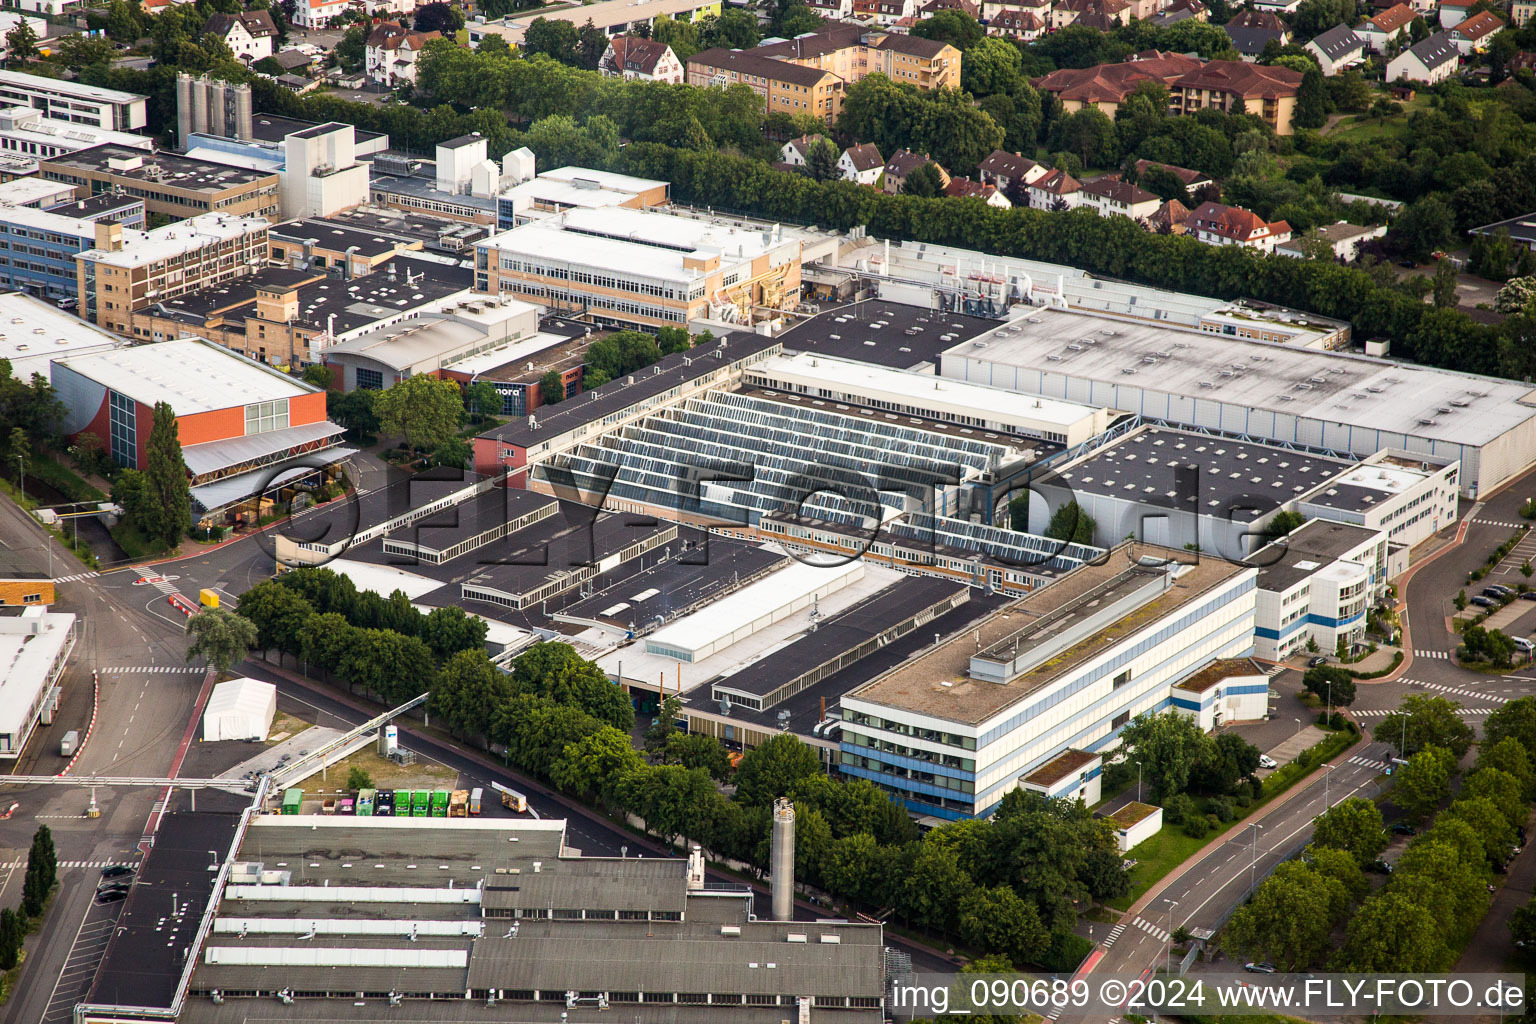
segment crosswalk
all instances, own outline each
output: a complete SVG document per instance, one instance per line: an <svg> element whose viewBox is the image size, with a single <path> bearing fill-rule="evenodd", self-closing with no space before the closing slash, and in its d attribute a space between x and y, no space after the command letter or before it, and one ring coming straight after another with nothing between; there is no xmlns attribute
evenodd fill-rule
<svg viewBox="0 0 1536 1024"><path fill-rule="evenodd" d="M1351 714L1358 718L1374 718L1383 717L1395 713L1395 709L1371 709L1355 710L1351 709ZM1476 708L1462 707L1457 714L1463 717L1475 717L1489 715L1498 709L1488 707Z"/></svg>
<svg viewBox="0 0 1536 1024"><path fill-rule="evenodd" d="M90 571L57 578L52 582L59 583L70 583L94 578L101 575L100 571Z"/></svg>
<svg viewBox="0 0 1536 1024"><path fill-rule="evenodd" d="M161 593L167 595L178 594L178 589L166 577L162 576L149 566L133 566L134 571L138 573L142 581L153 587Z"/></svg>
<svg viewBox="0 0 1536 1024"><path fill-rule="evenodd" d="M113 674L200 674L207 671L203 668L194 666L177 666L142 665L138 666L113 666L100 669L101 672Z"/></svg>
<svg viewBox="0 0 1536 1024"><path fill-rule="evenodd" d="M1384 770L1388 766L1389 762L1379 760L1361 755L1357 755L1348 759L1347 763L1363 767L1366 767L1378 770Z"/></svg>
<svg viewBox="0 0 1536 1024"><path fill-rule="evenodd" d="M1519 521L1509 521L1476 517L1471 520L1475 524L1483 525L1498 526L1513 529L1517 529L1523 526L1528 526L1532 524Z"/></svg>
<svg viewBox="0 0 1536 1024"><path fill-rule="evenodd" d="M1494 694L1439 684L1426 682L1410 679L1403 679L1402 682L1411 686L1415 686L1446 694L1475 700L1500 704L1508 703L1510 698Z"/></svg>
<svg viewBox="0 0 1536 1024"><path fill-rule="evenodd" d="M1426 650L1415 649L1413 652L1414 657L1419 658L1449 660L1449 655L1446 651Z"/></svg>
<svg viewBox="0 0 1536 1024"><path fill-rule="evenodd" d="M1161 942L1166 942L1169 938L1169 932L1162 928L1143 918L1138 916L1131 922L1137 927L1149 934Z"/></svg>
<svg viewBox="0 0 1536 1024"><path fill-rule="evenodd" d="M1121 920L1109 933L1103 942L1102 947L1106 950L1111 947L1128 926L1128 922Z"/></svg>
<svg viewBox="0 0 1536 1024"><path fill-rule="evenodd" d="M57 862L57 867L61 869L101 869L120 865L130 867L134 866L123 862L110 860L94 861L69 860Z"/></svg>

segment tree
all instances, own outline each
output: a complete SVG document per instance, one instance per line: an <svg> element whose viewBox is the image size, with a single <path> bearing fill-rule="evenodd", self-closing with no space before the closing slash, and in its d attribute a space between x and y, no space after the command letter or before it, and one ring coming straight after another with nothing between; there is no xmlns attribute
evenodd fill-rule
<svg viewBox="0 0 1536 1024"><path fill-rule="evenodd" d="M111 0L107 9L106 33L114 42L132 45L144 36L144 24L136 12L136 4L132 6L125 0Z"/></svg>
<svg viewBox="0 0 1536 1024"><path fill-rule="evenodd" d="M1456 289L1458 273L1454 265L1448 259L1438 262L1432 277L1433 301L1437 308L1449 308L1457 305L1457 296Z"/></svg>
<svg viewBox="0 0 1536 1024"><path fill-rule="evenodd" d="M557 370L551 369L543 375L540 381L540 391L543 404L548 405L554 405L564 400L565 396L565 385L561 373Z"/></svg>
<svg viewBox="0 0 1536 1024"><path fill-rule="evenodd" d="M699 768L708 772L712 778L718 781L725 781L732 775L730 752L714 737L699 733L683 733L675 731L669 735L661 752L661 763L678 764L686 768Z"/></svg>
<svg viewBox="0 0 1536 1024"><path fill-rule="evenodd" d="M1476 772L1488 768L1496 769L1508 774L1518 782L1523 799L1529 801L1536 792L1536 774L1529 755L1519 741L1507 736L1494 742L1487 735L1480 745L1475 767Z"/></svg>
<svg viewBox="0 0 1536 1024"><path fill-rule="evenodd" d="M1519 744L1531 764L1536 765L1536 697L1519 697L1492 712L1484 722L1483 748L1494 748L1507 739L1512 739Z"/></svg>
<svg viewBox="0 0 1536 1024"><path fill-rule="evenodd" d="M1514 774L1489 766L1479 768L1467 776L1458 795L1460 799L1485 799L1495 806L1506 818L1511 826L1523 825L1528 812L1521 782Z"/></svg>
<svg viewBox="0 0 1536 1024"><path fill-rule="evenodd" d="M1242 955L1274 963L1283 971L1299 970L1319 960L1331 947L1331 932L1336 923L1347 911L1351 900L1342 882L1318 872L1305 863L1290 861L1279 865L1272 876L1260 885L1249 902L1234 913L1226 929L1224 943Z"/></svg>
<svg viewBox="0 0 1536 1024"><path fill-rule="evenodd" d="M841 172L838 166L839 153L835 145L825 138L817 138L810 143L806 154L805 173L815 181L831 181L841 178Z"/></svg>
<svg viewBox="0 0 1536 1024"><path fill-rule="evenodd" d="M426 375L415 375L378 394L373 405L381 430L387 434L401 435L409 447L417 451L430 451L456 434L463 416L463 402L459 387L455 382Z"/></svg>
<svg viewBox="0 0 1536 1024"><path fill-rule="evenodd" d="M1495 298L1495 311L1510 314L1518 313L1536 308L1536 277L1518 277L1510 280L1498 292Z"/></svg>
<svg viewBox="0 0 1536 1024"><path fill-rule="evenodd" d="M503 398L490 380L477 380L464 387L464 402L467 409L479 420L501 413L503 407ZM486 38L502 38L499 36L487 35Z"/></svg>
<svg viewBox="0 0 1536 1024"><path fill-rule="evenodd" d="M1264 527L1262 535L1264 543L1269 543L1275 540L1288 535L1305 522L1305 516L1298 511L1288 510L1282 510L1271 517Z"/></svg>
<svg viewBox="0 0 1536 1024"><path fill-rule="evenodd" d="M1128 750L1131 761L1143 769L1144 778L1156 796L1162 798L1184 792L1188 785L1191 772L1211 741L1190 716L1171 710L1158 714L1143 714L1131 720L1123 729L1121 735L1122 745Z"/></svg>
<svg viewBox="0 0 1536 1024"><path fill-rule="evenodd" d="M1511 914L1508 924L1512 940L1517 948L1523 951L1527 959L1536 953L1536 900L1532 900L1517 909ZM0 936L4 935L4 925L0 922Z"/></svg>
<svg viewBox="0 0 1536 1024"><path fill-rule="evenodd" d="M978 21L968 13L957 10L941 10L932 16L922 20L912 27L911 36L947 43L966 53L985 37L985 31Z"/></svg>
<svg viewBox="0 0 1536 1024"><path fill-rule="evenodd" d="M1406 893L1389 888L1366 900L1350 918L1343 947L1333 960L1332 969L1357 972L1427 972L1447 969L1452 956L1446 941L1444 927L1431 911Z"/></svg>
<svg viewBox="0 0 1536 1024"><path fill-rule="evenodd" d="M563 64L576 67L580 59L579 47L580 41L580 32L574 24L563 20L538 17L526 29L521 51L526 55L542 53Z"/></svg>
<svg viewBox="0 0 1536 1024"><path fill-rule="evenodd" d="M344 394L333 392L327 394L328 414L347 429L355 439L371 438L381 430L381 423L375 410L377 398L383 392L367 389L358 389Z"/></svg>
<svg viewBox="0 0 1536 1024"><path fill-rule="evenodd" d="M644 732L644 749L648 752L664 748L670 738L676 731L676 723L681 712L682 702L680 698L674 695L667 697L660 703L656 717Z"/></svg>
<svg viewBox="0 0 1536 1024"><path fill-rule="evenodd" d="M1306 670L1303 677L1303 687L1335 708L1346 707L1353 703L1356 697L1356 686L1354 678L1348 670L1331 666L1318 666Z"/></svg>
<svg viewBox="0 0 1536 1024"><path fill-rule="evenodd" d="M337 64L345 73L354 73L362 69L365 61L368 27L364 25L353 25L346 30L341 40L334 45L331 55Z"/></svg>
<svg viewBox="0 0 1536 1024"><path fill-rule="evenodd" d="M607 805L617 803L621 781L632 774L643 771L645 767L625 733L611 727L602 727L568 746L550 767L550 778L562 791L577 795L598 795Z"/></svg>
<svg viewBox="0 0 1536 1024"><path fill-rule="evenodd" d="M420 638L439 660L446 659L460 651L482 649L489 629L488 623L484 619L468 614L458 606L445 606L432 609L423 620Z"/></svg>
<svg viewBox="0 0 1536 1024"><path fill-rule="evenodd" d="M447 437L433 448L429 460L430 465L435 467L463 469L468 466L473 456L472 447L468 441L458 437Z"/></svg>
<svg viewBox="0 0 1536 1024"><path fill-rule="evenodd" d="M596 664L581 657L570 644L559 642L541 642L529 648L512 663L512 681L515 690L547 697L559 704L575 706L599 721L627 731L633 726L633 707L624 691L614 684Z"/></svg>
<svg viewBox="0 0 1536 1024"><path fill-rule="evenodd" d="M745 9L729 8L717 16L707 16L699 23L698 36L701 49L717 47L746 50L756 46L762 37L755 14Z"/></svg>
<svg viewBox="0 0 1536 1024"><path fill-rule="evenodd" d="M29 851L23 888L22 913L29 918L35 918L40 914L47 897L57 882L57 858L51 832L45 824L35 831Z"/></svg>
<svg viewBox="0 0 1536 1024"><path fill-rule="evenodd" d="M483 734L487 732L500 705L506 702L512 694L512 685L507 676L492 664L483 648L458 650L447 658L437 675L428 707L431 713L439 717L454 734L463 736Z"/></svg>
<svg viewBox="0 0 1536 1024"><path fill-rule="evenodd" d="M145 535L169 548L177 546L189 526L191 509L189 480L178 437L178 428L174 411L168 403L159 402L154 407L151 427L147 443L144 477L144 500L142 511L147 519L136 524Z"/></svg>
<svg viewBox="0 0 1536 1024"><path fill-rule="evenodd" d="M770 737L760 745L746 752L737 768L737 799L748 805L769 805L778 797L787 795L799 780L821 772L820 760L815 750L790 733L780 733Z"/></svg>
<svg viewBox="0 0 1536 1024"><path fill-rule="evenodd" d="M1232 794L1244 779L1249 778L1258 769L1261 751L1237 733L1224 732L1217 735L1204 744L1191 772L1191 787L1203 792L1220 795Z"/></svg>
<svg viewBox="0 0 1536 1024"><path fill-rule="evenodd" d="M373 780L370 774L360 766L354 765L349 768L346 781L346 787L350 790L361 790L374 788Z"/></svg>
<svg viewBox="0 0 1536 1024"><path fill-rule="evenodd" d="M1063 542L1089 545L1093 544L1096 531L1096 522L1074 499L1054 510L1045 530L1045 536Z"/></svg>
<svg viewBox="0 0 1536 1024"><path fill-rule="evenodd" d="M195 614L188 620L187 631L194 639L187 652L186 660L190 662L197 657L202 657L208 665L221 674L228 671L231 666L244 660L250 650L256 647L259 639L257 627L252 621L222 608L209 608Z"/></svg>
<svg viewBox="0 0 1536 1024"><path fill-rule="evenodd" d="M1296 127L1310 129L1320 128L1325 124L1332 105L1324 77L1315 66L1304 71L1298 91L1293 122Z"/></svg>
<svg viewBox="0 0 1536 1024"><path fill-rule="evenodd" d="M82 33L63 36L58 40L53 49L53 57L66 67L77 71L88 66L110 63L116 54L113 44L110 40L86 35Z"/></svg>
<svg viewBox="0 0 1536 1024"><path fill-rule="evenodd" d="M241 597L236 614L250 621L256 628L256 640L252 648L260 651L275 650L297 656L300 650L300 637L305 623L316 611L304 596L291 588L283 586L271 580L265 580L248 589Z"/></svg>
<svg viewBox="0 0 1536 1024"><path fill-rule="evenodd" d="M1052 129L1050 140L1051 148L1071 152L1080 159L1084 168L1113 166L1118 160L1115 125L1097 106L1086 106L1056 122Z"/></svg>
<svg viewBox="0 0 1536 1024"><path fill-rule="evenodd" d="M341 386L338 369L324 364L316 363L304 368L301 374L301 378L304 382L324 391L334 390Z"/></svg>
<svg viewBox="0 0 1536 1024"><path fill-rule="evenodd" d="M930 162L920 165L907 175L902 184L902 194L925 198L932 198L941 195L944 187L942 178L934 164Z"/></svg>
<svg viewBox="0 0 1536 1024"><path fill-rule="evenodd" d="M1136 184L1147 191L1155 194L1164 201L1175 200L1188 206L1191 200L1181 179L1164 165L1152 164L1140 175Z"/></svg>
<svg viewBox="0 0 1536 1024"><path fill-rule="evenodd" d="M679 61L686 64L687 60L701 49L698 41L697 30L692 22L676 20L666 14L657 16L653 24L651 38L658 42L664 43L671 47Z"/></svg>
<svg viewBox="0 0 1536 1024"><path fill-rule="evenodd" d="M1380 810L1373 801L1352 797L1330 808L1314 820L1313 842L1318 845L1336 848L1348 852L1362 865L1374 860L1387 848L1388 840Z"/></svg>
<svg viewBox="0 0 1536 1024"><path fill-rule="evenodd" d="M974 886L970 876L960 867L957 854L952 850L923 843L905 879L898 908L906 919L919 926L947 933L954 932L960 907Z"/></svg>
<svg viewBox="0 0 1536 1024"><path fill-rule="evenodd" d="M23 63L38 55L37 43L38 39L37 33L31 27L29 22L24 17L6 34L7 64Z"/></svg>
<svg viewBox="0 0 1536 1024"><path fill-rule="evenodd" d="M1446 248L1453 242L1455 226L1453 214L1443 201L1432 195L1416 200L1403 209L1392 226L1389 237L1402 252L1420 262L1428 258L1432 252Z"/></svg>
<svg viewBox="0 0 1536 1024"><path fill-rule="evenodd" d="M423 4L415 9L413 27L418 32L439 32L445 37L450 37L464 27L465 21L463 12L451 3L438 0Z"/></svg>
<svg viewBox="0 0 1536 1024"><path fill-rule="evenodd" d="M1455 766L1455 757L1447 749L1429 746L1408 758L1407 763L1397 771L1392 792L1394 802L1414 819L1423 820L1443 801L1449 796L1451 776Z"/></svg>
<svg viewBox="0 0 1536 1024"><path fill-rule="evenodd" d="M1012 94L1024 81L1021 66L1021 58L1019 48L1007 40L997 37L985 37L974 44L965 52L962 64L962 88L979 98L1000 94Z"/></svg>
<svg viewBox="0 0 1536 1024"><path fill-rule="evenodd" d="M1465 589L1460 589L1453 600L1453 603L1457 611L1464 611L1468 605L1469 601L1467 597Z"/></svg>
<svg viewBox="0 0 1536 1024"><path fill-rule="evenodd" d="M1508 635L1497 629L1489 630L1482 625L1468 627L1463 633L1460 654L1466 662L1487 663L1500 668L1508 668L1512 663L1515 652L1513 641Z"/></svg>
<svg viewBox="0 0 1536 1024"><path fill-rule="evenodd" d="M1398 710L1384 716L1374 735L1395 746L1403 757L1409 757L1430 745L1448 749L1458 761L1470 748L1474 738L1473 730L1457 715L1462 705L1446 698L1424 695L1410 695L1404 699ZM1487 729L1491 729L1499 711L1489 717ZM1497 741L1490 731L1489 739Z"/></svg>
<svg viewBox="0 0 1536 1024"><path fill-rule="evenodd" d="M13 427L9 435L6 456L7 469L15 474L18 481L18 488L24 490L25 483L24 479L25 469L31 459L32 443L25 430L20 427Z"/></svg>
<svg viewBox="0 0 1536 1024"><path fill-rule="evenodd" d="M17 965L25 934L25 923L17 912L9 908L0 910L0 971L9 971Z"/></svg>

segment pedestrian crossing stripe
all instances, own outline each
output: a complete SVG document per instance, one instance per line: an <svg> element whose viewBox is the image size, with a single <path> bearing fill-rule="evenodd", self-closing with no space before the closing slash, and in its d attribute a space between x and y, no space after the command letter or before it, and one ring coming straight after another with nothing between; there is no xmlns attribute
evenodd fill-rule
<svg viewBox="0 0 1536 1024"><path fill-rule="evenodd" d="M59 861L56 867L72 869L102 869L115 866L134 867L134 865L124 862L107 860L99 861L86 861L73 860L69 861Z"/></svg>
<svg viewBox="0 0 1536 1024"><path fill-rule="evenodd" d="M1151 923L1138 916L1133 922L1136 926L1161 941L1166 941L1169 937L1169 933L1165 930Z"/></svg>
<svg viewBox="0 0 1536 1024"><path fill-rule="evenodd" d="M1408 679L1404 679L1403 682L1409 685L1421 687L1442 693L1466 697L1472 699L1501 704L1509 703L1510 698L1500 696L1462 688Z"/></svg>
<svg viewBox="0 0 1536 1024"><path fill-rule="evenodd" d="M184 673L188 674L206 672L203 668L192 666L113 666L99 670L104 672L120 674L137 673L162 674Z"/></svg>
<svg viewBox="0 0 1536 1024"><path fill-rule="evenodd" d="M1450 655L1445 651L1422 650L1414 650L1414 657L1448 660Z"/></svg>
<svg viewBox="0 0 1536 1024"><path fill-rule="evenodd" d="M1514 529L1530 525L1522 522L1516 522L1479 518L1475 518L1471 521L1477 524L1499 526Z"/></svg>
<svg viewBox="0 0 1536 1024"><path fill-rule="evenodd" d="M89 571L58 578L53 581L55 583L69 583L94 578L102 574L98 571Z"/></svg>
<svg viewBox="0 0 1536 1024"><path fill-rule="evenodd" d="M1350 712L1356 717L1367 718L1383 717L1396 713L1396 709L1369 709ZM1471 708L1463 707L1457 713L1464 716L1477 716L1493 714L1498 708Z"/></svg>

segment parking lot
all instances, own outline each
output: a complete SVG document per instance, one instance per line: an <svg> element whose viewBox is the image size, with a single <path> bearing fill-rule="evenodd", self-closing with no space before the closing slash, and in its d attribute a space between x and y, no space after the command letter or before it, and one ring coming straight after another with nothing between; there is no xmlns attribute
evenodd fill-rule
<svg viewBox="0 0 1536 1024"><path fill-rule="evenodd" d="M67 1024L71 1020L74 1006L88 993L97 968L105 954L124 902L98 903L93 899L80 925L61 973L57 979L41 1024ZM91 871L93 884L97 872Z"/></svg>

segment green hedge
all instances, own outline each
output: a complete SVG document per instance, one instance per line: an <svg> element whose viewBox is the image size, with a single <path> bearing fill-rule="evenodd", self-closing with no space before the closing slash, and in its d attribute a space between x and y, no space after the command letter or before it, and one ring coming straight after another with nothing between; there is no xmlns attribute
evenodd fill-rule
<svg viewBox="0 0 1536 1024"><path fill-rule="evenodd" d="M1351 723L1347 730L1334 733L1305 750L1294 760L1282 766L1265 779L1262 784L1262 800L1267 801L1279 795L1321 765L1346 750L1360 739L1359 729Z"/></svg>

